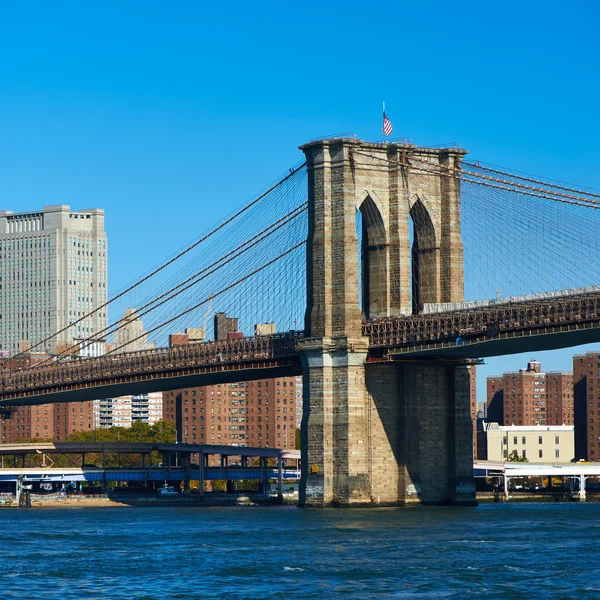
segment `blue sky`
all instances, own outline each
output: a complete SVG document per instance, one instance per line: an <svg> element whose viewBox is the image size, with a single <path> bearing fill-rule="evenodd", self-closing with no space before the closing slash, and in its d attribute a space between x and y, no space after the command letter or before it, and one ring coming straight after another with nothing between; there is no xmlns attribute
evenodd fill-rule
<svg viewBox="0 0 600 600"><path fill-rule="evenodd" d="M423 144L459 142L474 159L600 189L598 22L600 10L596 2L399 2L235 2L222 3L138 1L4 3L0 9L0 208L20 211L63 202L77 209L99 206L106 210L110 249L109 286L116 291L214 223L302 158L296 147L312 137L351 131L366 139L380 138L381 100L385 99L395 133ZM489 360L479 377L523 366L530 355ZM569 369L572 350L536 355L546 369Z"/></svg>

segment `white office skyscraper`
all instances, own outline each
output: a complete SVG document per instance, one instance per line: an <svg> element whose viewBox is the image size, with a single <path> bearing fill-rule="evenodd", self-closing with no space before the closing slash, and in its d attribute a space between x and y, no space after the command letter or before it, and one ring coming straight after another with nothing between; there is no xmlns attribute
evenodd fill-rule
<svg viewBox="0 0 600 600"><path fill-rule="evenodd" d="M107 312L103 310L69 328L47 344L33 348L39 342L70 325L106 301L107 297L107 241L104 229L104 210L91 209L74 212L66 205L45 206L42 211L24 213L0 212L0 349L12 355L27 350L54 352L100 331L107 326Z"/></svg>

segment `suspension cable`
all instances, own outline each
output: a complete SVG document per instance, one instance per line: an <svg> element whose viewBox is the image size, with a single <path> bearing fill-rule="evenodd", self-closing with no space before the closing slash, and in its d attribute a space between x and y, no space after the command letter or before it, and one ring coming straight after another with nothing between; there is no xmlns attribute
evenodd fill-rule
<svg viewBox="0 0 600 600"><path fill-rule="evenodd" d="M251 249L300 216L307 210L308 203L304 203L273 223L264 230L244 242L203 269L159 296L154 298L135 311L139 318L165 304L216 272ZM65 355L84 344L86 348L94 342L96 337L103 334L110 335L124 328L129 322L127 317L122 317L117 321L101 330L89 338L71 346L65 351ZM68 356L52 356L26 368L34 369L43 365L48 362L59 362ZM133 341L129 340L111 351L111 352L130 344ZM148 335L149 331L142 335Z"/></svg>
<svg viewBox="0 0 600 600"><path fill-rule="evenodd" d="M159 273L221 230L258 203L268 195L292 177L306 165L306 161L296 168L291 168L289 173L248 204L242 208L233 215L225 220L219 225L173 257L139 280L93 310L68 325L33 345L26 351L20 352L12 357L11 360L18 358L45 344L67 330L88 318L92 315L103 309L153 277Z"/></svg>
<svg viewBox="0 0 600 600"><path fill-rule="evenodd" d="M305 244L306 240L299 242L281 254L238 280L215 293L211 294L211 297L205 299L191 307L170 318L162 323L147 331L132 340L128 340L126 344L130 344L167 325L175 321L179 318L191 312L204 305L212 299L221 295L230 290L259 273L286 256L290 254L295 250ZM118 348L115 348L105 354L105 356L115 353Z"/></svg>

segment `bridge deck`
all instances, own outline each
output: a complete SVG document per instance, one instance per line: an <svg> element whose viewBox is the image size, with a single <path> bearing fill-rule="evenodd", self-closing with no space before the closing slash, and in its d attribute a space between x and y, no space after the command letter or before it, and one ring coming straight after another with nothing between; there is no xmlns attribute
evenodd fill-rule
<svg viewBox="0 0 600 600"><path fill-rule="evenodd" d="M301 332L292 331L287 333L219 342L209 342L93 358L66 360L58 364L2 372L0 384L0 407L86 400L135 393L292 375L301 373L300 353L296 346L303 337ZM421 315L392 317L363 322L363 335L369 339L369 360L427 360L446 359L457 360L564 347L600 341L600 292L547 298Z"/></svg>

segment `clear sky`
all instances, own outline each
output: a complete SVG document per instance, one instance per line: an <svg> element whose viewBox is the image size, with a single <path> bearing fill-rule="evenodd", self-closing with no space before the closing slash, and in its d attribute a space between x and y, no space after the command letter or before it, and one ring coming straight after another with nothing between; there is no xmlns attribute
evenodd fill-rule
<svg viewBox="0 0 600 600"><path fill-rule="evenodd" d="M302 158L296 147L313 137L351 131L365 139L379 139L383 98L395 133L422 145L459 142L475 159L600 190L599 98L600 6L596 1L416 2L217 2L140 0L91 2L33 1L2 3L0 14L0 208L16 211L37 209L46 204L66 203L74 209L104 207L110 246L109 285L113 293L216 222ZM486 375L523 367L529 355L490 359L479 375L482 385ZM536 355L546 369L570 369L572 350Z"/></svg>

